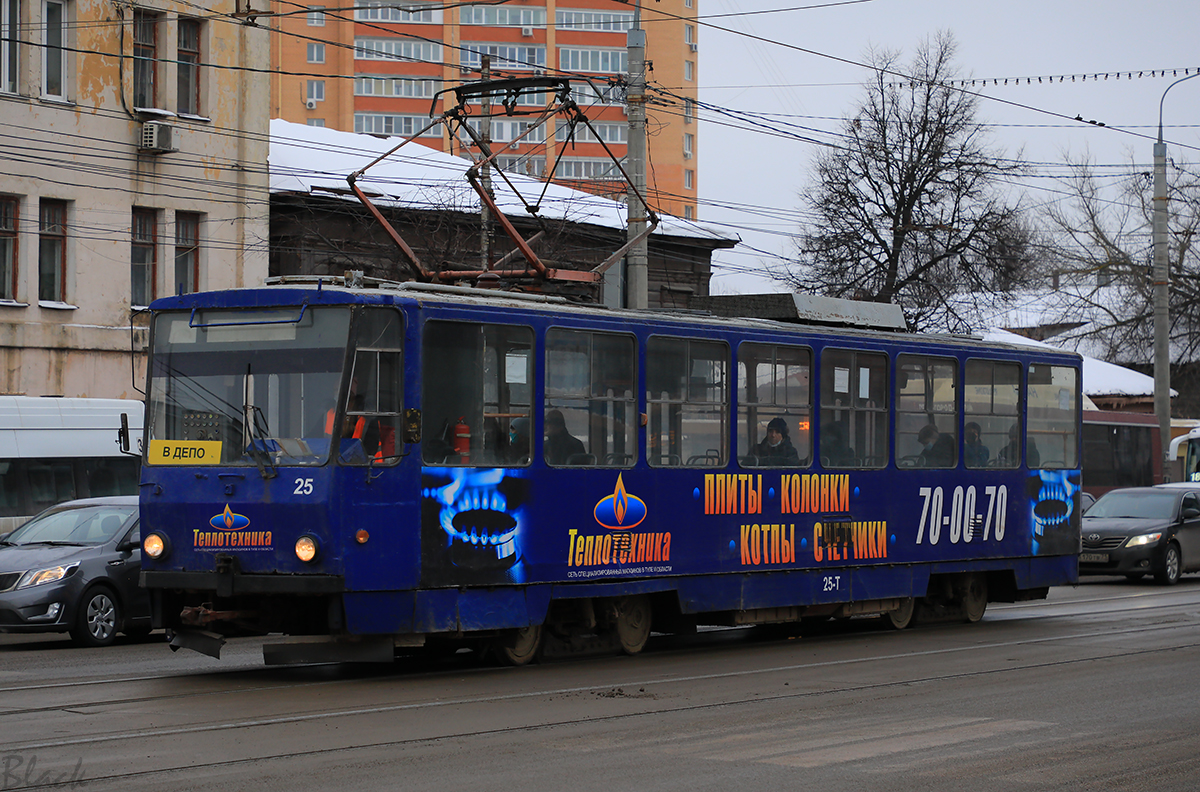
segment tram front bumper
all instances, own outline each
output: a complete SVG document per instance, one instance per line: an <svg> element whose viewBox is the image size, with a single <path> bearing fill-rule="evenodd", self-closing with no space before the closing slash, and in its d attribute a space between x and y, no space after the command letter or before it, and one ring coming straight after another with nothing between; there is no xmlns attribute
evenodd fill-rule
<svg viewBox="0 0 1200 792"><path fill-rule="evenodd" d="M142 570L140 577L140 585L147 590L159 589L193 591L211 591L222 597L252 594L268 595L277 594L312 595L338 594L346 590L343 576L312 574L299 575L283 574L248 574L232 569L204 572L156 571Z"/></svg>

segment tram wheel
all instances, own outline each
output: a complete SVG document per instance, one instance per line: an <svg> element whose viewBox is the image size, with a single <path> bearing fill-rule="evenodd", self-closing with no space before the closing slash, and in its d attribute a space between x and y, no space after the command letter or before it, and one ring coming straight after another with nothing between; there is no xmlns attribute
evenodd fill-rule
<svg viewBox="0 0 1200 792"><path fill-rule="evenodd" d="M536 660L540 653L542 641L542 627L538 625L533 625L512 631L506 636L497 640L493 647L498 658L503 664L511 666L523 666Z"/></svg>
<svg viewBox="0 0 1200 792"><path fill-rule="evenodd" d="M646 595L635 595L622 598L616 603L617 614L615 622L616 633L623 652L629 655L637 654L644 648L650 633L652 614L650 600Z"/></svg>
<svg viewBox="0 0 1200 792"><path fill-rule="evenodd" d="M988 598L986 578L981 575L969 575L961 597L961 602L964 620L969 623L978 622L983 616L987 606Z"/></svg>
<svg viewBox="0 0 1200 792"><path fill-rule="evenodd" d="M908 627L913 623L916 606L915 598L910 597L902 599L900 607L885 614L885 617L892 628L898 630L902 630Z"/></svg>

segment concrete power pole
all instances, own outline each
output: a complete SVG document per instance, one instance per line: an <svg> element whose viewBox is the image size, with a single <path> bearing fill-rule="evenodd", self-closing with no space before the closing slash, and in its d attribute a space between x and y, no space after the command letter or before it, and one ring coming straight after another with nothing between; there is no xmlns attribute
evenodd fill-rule
<svg viewBox="0 0 1200 792"><path fill-rule="evenodd" d="M491 220L487 203L480 201L481 213L481 270L491 270L491 253L492 231ZM482 103L480 125L480 137L486 145L481 151L481 156L485 157L490 154L491 138L491 106L489 97L486 93L481 96ZM490 197L494 198L491 179L491 164L486 162L480 170L481 184L483 188ZM490 56L484 53L481 57L481 80L485 82L490 81Z"/></svg>
<svg viewBox="0 0 1200 792"><path fill-rule="evenodd" d="M1161 446L1159 452L1164 462L1163 469L1164 480L1169 480L1171 460L1167 458L1171 439L1170 402L1170 364L1168 312L1169 297L1168 192L1166 174L1166 147L1163 136L1163 104L1168 91L1181 82L1200 76L1200 72L1177 80L1165 89L1161 98L1157 140L1154 146L1154 169L1152 225L1153 259L1152 271L1154 332L1154 397L1155 413L1159 421Z"/></svg>
<svg viewBox="0 0 1200 792"><path fill-rule="evenodd" d="M627 93L628 125L629 124L626 168L633 188L628 191L628 239L633 239L644 231L647 220L647 213L640 196L646 195L646 150L645 67L645 32L640 26L640 0L635 7L634 24L627 37L628 82ZM629 250L626 257L626 307L641 309L648 308L648 245L646 239L642 239Z"/></svg>

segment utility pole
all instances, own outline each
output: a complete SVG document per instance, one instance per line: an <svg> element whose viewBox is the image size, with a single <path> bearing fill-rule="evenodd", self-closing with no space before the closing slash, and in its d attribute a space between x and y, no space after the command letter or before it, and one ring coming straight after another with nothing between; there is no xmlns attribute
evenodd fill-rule
<svg viewBox="0 0 1200 792"><path fill-rule="evenodd" d="M1167 92L1175 85L1200 75L1196 73L1175 81L1165 89L1161 98L1157 140L1154 146L1154 170L1152 226L1153 259L1154 373L1154 397L1155 413L1159 422L1161 446L1159 452L1164 462L1163 471L1164 481L1169 480L1169 467L1174 461L1168 458L1171 438L1170 403L1170 362L1169 339L1169 280L1168 193L1166 175L1166 148L1163 136L1163 105Z"/></svg>
<svg viewBox="0 0 1200 792"><path fill-rule="evenodd" d="M645 32L640 25L640 0L635 5L634 23L627 36L628 84L627 88L628 132L626 167L631 183L627 201L628 215L628 239L633 239L644 231L647 220L647 212L641 198L646 192L646 162L645 55ZM648 244L645 238L631 247L626 257L626 307L641 309L648 308Z"/></svg>
<svg viewBox="0 0 1200 792"><path fill-rule="evenodd" d="M490 213L486 202L480 201L481 213L481 270L491 270L491 253L492 231ZM489 95L485 92L481 97L480 136L484 144L480 156L487 157L490 153L491 139L491 104ZM488 195L494 199L491 178L491 164L485 161L480 171L481 185ZM490 54L481 54L481 79L484 83L490 80Z"/></svg>

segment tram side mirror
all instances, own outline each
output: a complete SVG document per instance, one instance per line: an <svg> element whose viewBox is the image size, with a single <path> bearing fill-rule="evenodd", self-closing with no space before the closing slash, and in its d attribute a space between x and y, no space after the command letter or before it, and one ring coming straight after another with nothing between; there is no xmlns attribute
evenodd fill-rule
<svg viewBox="0 0 1200 792"><path fill-rule="evenodd" d="M121 449L125 453L129 453L130 449L130 441L128 417L127 413L122 413L120 417L120 428L118 434L118 443Z"/></svg>
<svg viewBox="0 0 1200 792"><path fill-rule="evenodd" d="M414 408L407 408L404 415L403 434L403 441L407 444L419 444L421 441L421 410Z"/></svg>

